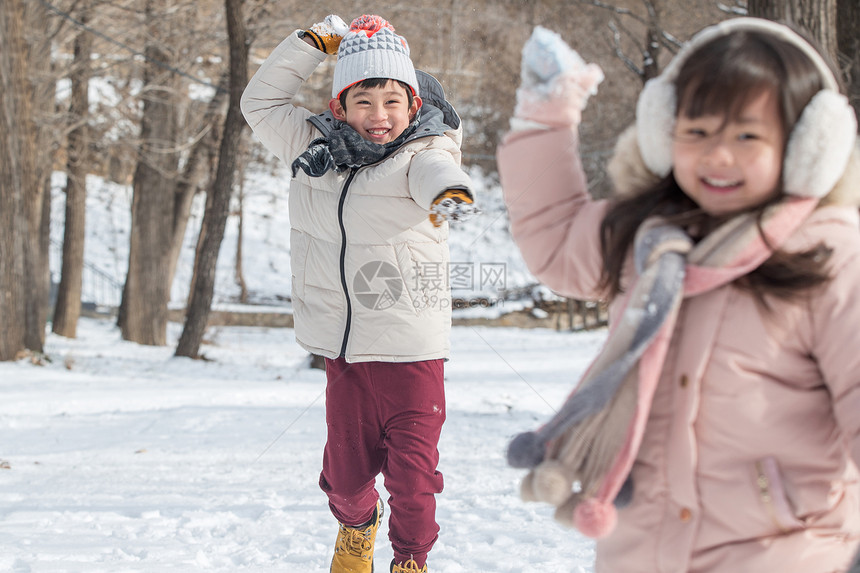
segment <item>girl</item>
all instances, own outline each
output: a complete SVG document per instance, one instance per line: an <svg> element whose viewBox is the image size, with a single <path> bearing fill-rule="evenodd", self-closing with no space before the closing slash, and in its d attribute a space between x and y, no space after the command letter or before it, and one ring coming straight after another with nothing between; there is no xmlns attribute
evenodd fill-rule
<svg viewBox="0 0 860 573"><path fill-rule="evenodd" d="M860 456L860 234L860 151L856 150L857 122L833 72L815 48L788 27L763 20L740 17L703 30L688 43L660 76L647 84L638 102L636 125L619 139L609 170L619 197L599 201L590 199L577 150L580 110L603 76L594 64L587 65L555 34L538 28L524 49L521 87L512 128L497 154L513 235L534 275L559 293L577 298L610 300L611 331L603 351L557 414L539 430L517 436L507 453L512 466L531 468L522 486L523 498L555 504L557 519L598 540L596 572L768 572L829 573L846 571L860 537L860 491L857 466Z"/></svg>

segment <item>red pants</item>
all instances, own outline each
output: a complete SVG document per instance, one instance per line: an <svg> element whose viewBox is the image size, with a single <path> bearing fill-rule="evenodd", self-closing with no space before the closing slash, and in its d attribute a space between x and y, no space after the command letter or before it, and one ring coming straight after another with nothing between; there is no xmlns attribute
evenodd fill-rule
<svg viewBox="0 0 860 573"><path fill-rule="evenodd" d="M342 357L335 360L326 359L327 388L326 393L327 442L325 447L320 486L327 495L332 513L339 522L351 526L363 524L370 519L379 496L375 488L375 478L381 472L384 477L384 485L389 494L389 536L397 563L413 558L421 568L438 536L439 527L435 520L435 494L442 493L443 475L436 470L439 458L437 446L445 416L443 359L408 363L371 362L348 364Z"/></svg>

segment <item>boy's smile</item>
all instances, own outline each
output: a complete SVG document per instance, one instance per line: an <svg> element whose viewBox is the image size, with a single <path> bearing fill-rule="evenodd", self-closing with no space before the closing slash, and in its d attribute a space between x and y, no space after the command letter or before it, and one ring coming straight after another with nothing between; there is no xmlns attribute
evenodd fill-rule
<svg viewBox="0 0 860 573"><path fill-rule="evenodd" d="M359 85L348 89L345 98L345 108L338 99L332 99L329 105L334 117L347 123L366 140L379 144L386 144L398 138L412 121L421 105L421 99L415 95L410 106L407 90L395 80L390 80L382 87L363 87Z"/></svg>

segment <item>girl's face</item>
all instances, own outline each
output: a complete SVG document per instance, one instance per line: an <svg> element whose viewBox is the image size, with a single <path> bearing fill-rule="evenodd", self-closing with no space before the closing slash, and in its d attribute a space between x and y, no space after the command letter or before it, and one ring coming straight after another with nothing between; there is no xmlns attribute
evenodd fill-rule
<svg viewBox="0 0 860 573"><path fill-rule="evenodd" d="M786 135L783 131L777 99L772 91L767 90L749 101L736 118L727 118L722 115L705 115L695 118L688 117L682 113L678 115L674 135L673 156L674 176L681 189L707 213L714 216L732 214L756 207L779 193L783 153Z"/></svg>

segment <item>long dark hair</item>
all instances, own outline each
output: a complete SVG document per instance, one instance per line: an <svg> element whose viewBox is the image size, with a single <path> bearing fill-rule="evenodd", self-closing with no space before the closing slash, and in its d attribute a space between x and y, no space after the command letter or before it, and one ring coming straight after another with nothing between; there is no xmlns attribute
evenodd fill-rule
<svg viewBox="0 0 860 573"><path fill-rule="evenodd" d="M764 92L772 92L777 98L784 133L789 134L804 108L823 85L820 73L801 49L770 34L754 31L738 31L718 38L700 47L684 63L675 82L680 113L693 118L714 114L723 116L726 122L739 117L746 105ZM640 224L649 216L660 216L688 230L695 239L700 238L726 220L707 214L680 189L672 172L649 189L618 200L611 206L601 225L601 244L604 263L602 285L612 298L622 292L622 273ZM751 290L762 303L768 294L788 300L828 280L825 268L831 250L821 244L807 251L792 253L777 251L754 271L735 282L737 286ZM766 207L784 197L783 193L755 209L761 231L761 218Z"/></svg>

